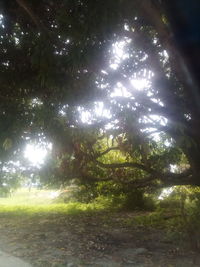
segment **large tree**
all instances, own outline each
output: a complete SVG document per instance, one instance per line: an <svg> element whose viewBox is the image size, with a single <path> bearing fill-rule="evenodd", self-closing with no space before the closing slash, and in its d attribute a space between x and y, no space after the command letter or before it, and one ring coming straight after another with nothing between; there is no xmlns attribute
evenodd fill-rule
<svg viewBox="0 0 200 267"><path fill-rule="evenodd" d="M171 4L166 1L143 0L138 1L118 0L102 1L98 0L62 1L50 1L2 0L0 6L0 61L1 80L0 105L0 143L1 163L7 161L13 156L19 154L23 143L29 138L46 139L54 144L53 150L63 169L67 168L68 172L62 174L63 178L80 176L85 179L89 177L102 180L105 175L109 180L119 176L119 170L123 170L124 182L137 186L157 185L164 186L179 184L200 185L200 163L200 134L199 105L200 91L197 73L199 62L195 63L194 59L199 57L198 51L199 40L198 35L193 38L189 35L188 43L182 45L182 39L177 35L187 26L187 34L195 26L194 34L198 32L197 21L191 26L186 4L181 6L178 0L173 6L177 10L182 12L178 22L174 17ZM118 151L123 155L120 161L109 162L106 156L113 151ZM179 164L183 158L186 163L181 173L172 173L171 164ZM91 114L84 125L83 116ZM192 1L194 9L199 6L196 1ZM94 172L102 174L93 177ZM188 58L190 52L194 53Z"/></svg>

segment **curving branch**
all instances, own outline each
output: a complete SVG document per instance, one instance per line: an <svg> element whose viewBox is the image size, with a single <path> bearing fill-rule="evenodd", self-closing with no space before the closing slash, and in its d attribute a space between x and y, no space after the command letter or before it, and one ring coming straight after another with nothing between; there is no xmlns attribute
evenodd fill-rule
<svg viewBox="0 0 200 267"><path fill-rule="evenodd" d="M39 18L34 12L26 1L27 0L16 0L16 1L21 8L24 9L24 10L29 16L35 24L40 30L43 29L41 30L46 30L45 27Z"/></svg>
<svg viewBox="0 0 200 267"><path fill-rule="evenodd" d="M177 173L167 172L166 173L158 172L155 170L149 167L139 163L130 162L116 163L107 164L96 160L97 161L95 161L97 165L103 168L136 168L145 171L147 174L148 172L147 176L141 179L137 180L128 180L118 181L124 184L128 184L136 188L143 188L149 186L158 187L156 188L178 185L186 185L195 184L196 179L193 175L191 168L190 168L186 170L181 173Z"/></svg>
<svg viewBox="0 0 200 267"><path fill-rule="evenodd" d="M140 188L151 187L156 189L160 188L173 186L178 185L189 185L194 184L191 169L190 169L180 174L169 173L163 174L155 174L157 175L151 174L146 176L138 180L124 180L126 179L120 180L118 177L117 179L118 182L132 187L135 188ZM113 177L100 178L94 177L90 177L90 181L96 182L105 181L111 181L115 180L116 181Z"/></svg>

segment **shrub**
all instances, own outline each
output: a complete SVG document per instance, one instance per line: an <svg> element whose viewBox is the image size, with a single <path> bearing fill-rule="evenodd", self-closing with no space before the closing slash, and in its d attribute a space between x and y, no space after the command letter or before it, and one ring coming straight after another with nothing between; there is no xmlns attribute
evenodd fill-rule
<svg viewBox="0 0 200 267"><path fill-rule="evenodd" d="M113 182L101 182L97 183L89 184L73 187L73 188L68 187L68 189L63 191L56 199L56 203L65 203L74 202L89 203L94 202L106 207L110 209L133 210L154 210L155 206L155 202L150 195L145 195L142 190L135 189L131 189L127 186L125 186L119 183Z"/></svg>
<svg viewBox="0 0 200 267"><path fill-rule="evenodd" d="M173 210L175 209L179 209L180 207L180 199L169 197L165 198L164 200L160 200L158 205L160 208Z"/></svg>
<svg viewBox="0 0 200 267"><path fill-rule="evenodd" d="M54 202L59 203L65 203L74 202L89 203L93 201L97 196L96 190L94 186L92 185L83 185L81 186L70 186L61 192Z"/></svg>

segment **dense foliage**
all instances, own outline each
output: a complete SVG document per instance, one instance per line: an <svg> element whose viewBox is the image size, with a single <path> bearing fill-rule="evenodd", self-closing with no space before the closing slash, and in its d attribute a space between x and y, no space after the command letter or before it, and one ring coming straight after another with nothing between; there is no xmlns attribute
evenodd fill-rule
<svg viewBox="0 0 200 267"><path fill-rule="evenodd" d="M41 143L49 142L53 143L52 154L42 172L43 182L53 184L63 183L71 179L79 179L82 183L113 180L134 187L159 187L188 184L199 185L200 134L199 129L199 88L194 69L193 58L186 58L187 50L184 46L178 51L179 42L173 38L173 32L177 37L177 26L170 14L171 6L167 6L166 1L145 1L111 0L103 2L99 0L60 1L50 1L2 0L0 6L0 70L1 74L0 109L0 152L2 169L6 162L18 159L24 143L28 140L36 140ZM199 40L198 38L189 43L191 51L194 42L196 48ZM186 18L184 8L182 20Z"/></svg>

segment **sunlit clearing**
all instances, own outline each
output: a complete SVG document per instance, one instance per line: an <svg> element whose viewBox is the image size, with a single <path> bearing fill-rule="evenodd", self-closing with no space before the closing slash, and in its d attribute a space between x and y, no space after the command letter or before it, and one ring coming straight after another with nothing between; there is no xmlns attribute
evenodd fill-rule
<svg viewBox="0 0 200 267"><path fill-rule="evenodd" d="M49 144L46 148L39 145L29 144L27 144L25 149L24 152L24 157L34 166L39 166L43 164L48 152L51 148L51 144Z"/></svg>
<svg viewBox="0 0 200 267"><path fill-rule="evenodd" d="M60 193L60 191L53 191L52 193L51 191L49 197L52 199L54 199L58 197Z"/></svg>

